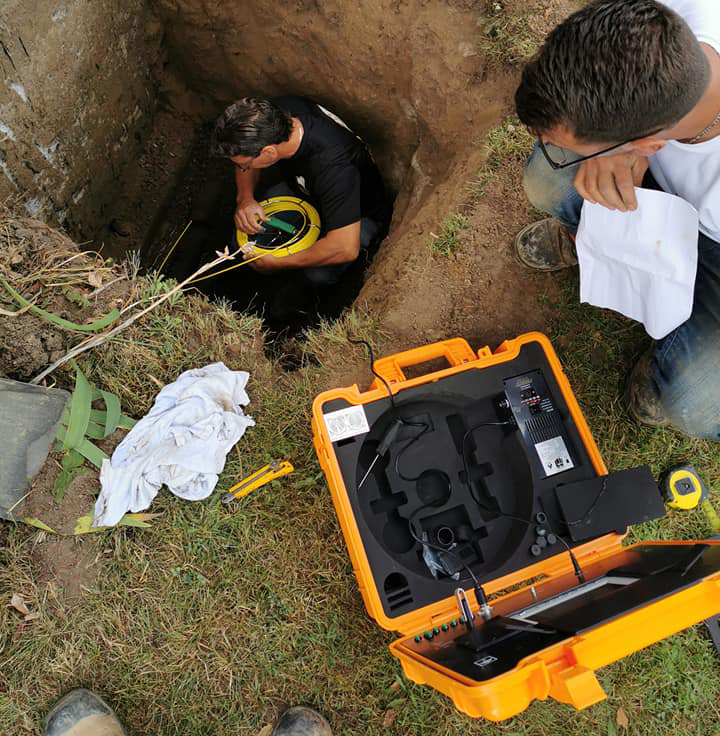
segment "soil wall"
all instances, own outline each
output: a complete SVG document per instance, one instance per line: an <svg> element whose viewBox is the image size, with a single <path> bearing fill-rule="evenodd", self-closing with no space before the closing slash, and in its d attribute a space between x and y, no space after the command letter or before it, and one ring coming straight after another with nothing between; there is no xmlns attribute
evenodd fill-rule
<svg viewBox="0 0 720 736"><path fill-rule="evenodd" d="M104 215L104 208L125 163L137 157L156 102L152 71L161 56L162 28L142 0L2 0L0 7L0 73L4 82L0 87L0 199L16 194L29 214L51 222L64 223L76 236L91 233Z"/></svg>
<svg viewBox="0 0 720 736"><path fill-rule="evenodd" d="M165 24L170 61L189 85L215 103L217 111L239 96L296 93L313 98L338 114L367 140L394 190L419 197L429 183L446 174L454 154L467 147L468 139L497 115L497 104L478 105L483 96L479 82L482 71L476 47L478 11L475 2L429 2L425 0L362 0L356 4L341 0L302 0L272 5L256 0L234 3L205 0L149 0Z"/></svg>

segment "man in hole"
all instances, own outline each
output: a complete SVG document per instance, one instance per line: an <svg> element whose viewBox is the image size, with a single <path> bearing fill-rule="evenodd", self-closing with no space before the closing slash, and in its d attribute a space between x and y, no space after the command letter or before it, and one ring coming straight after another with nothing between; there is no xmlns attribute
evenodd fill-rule
<svg viewBox="0 0 720 736"><path fill-rule="evenodd" d="M352 263L386 235L391 213L381 175L366 146L338 117L308 99L293 95L269 99L243 98L230 105L217 121L212 135L211 154L230 160L234 166L237 199L235 221L236 228L251 237L262 232L268 219L258 201L272 196L289 195L307 199L318 209L321 221L321 236L310 248L281 258L267 257L254 261L248 265L260 274L294 269L300 272L300 287L320 288L335 285ZM288 290L283 288L281 305L276 298L272 307L275 314L293 306Z"/></svg>
<svg viewBox="0 0 720 736"><path fill-rule="evenodd" d="M638 361L627 384L626 401L632 416L650 426L672 426L693 437L720 438L720 257L720 14L716 0L596 0L552 30L536 57L525 66L515 100L519 117L539 139L525 169L524 187L532 203L553 217L526 227L514 241L518 257L528 266L548 272L576 264L574 241L584 200L626 213L637 208L636 186L659 189L685 199L700 212L699 257L692 315L686 322L659 341Z"/></svg>

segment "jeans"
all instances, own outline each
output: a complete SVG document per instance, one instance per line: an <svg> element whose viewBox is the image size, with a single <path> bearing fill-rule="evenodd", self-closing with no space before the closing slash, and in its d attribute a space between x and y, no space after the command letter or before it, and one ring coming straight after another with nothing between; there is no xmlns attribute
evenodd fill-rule
<svg viewBox="0 0 720 736"><path fill-rule="evenodd" d="M650 374L665 414L673 426L691 437L714 439L720 438L720 245L700 232L698 248L698 268L695 286L693 310L688 320L654 345L650 370ZM576 234L583 200L574 188L575 167L559 170L551 169L537 145L527 162L524 179L525 192L533 205L559 220L570 233ZM657 188L651 178L646 186Z"/></svg>

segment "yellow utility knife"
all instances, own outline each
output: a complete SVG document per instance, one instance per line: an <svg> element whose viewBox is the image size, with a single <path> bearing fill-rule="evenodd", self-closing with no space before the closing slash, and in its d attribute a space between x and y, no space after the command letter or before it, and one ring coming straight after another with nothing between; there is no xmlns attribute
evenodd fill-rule
<svg viewBox="0 0 720 736"><path fill-rule="evenodd" d="M229 489L229 491L223 499L223 503L229 503L235 500L243 497L260 487L276 479L289 474L294 471L293 465L289 461L275 460L244 479Z"/></svg>

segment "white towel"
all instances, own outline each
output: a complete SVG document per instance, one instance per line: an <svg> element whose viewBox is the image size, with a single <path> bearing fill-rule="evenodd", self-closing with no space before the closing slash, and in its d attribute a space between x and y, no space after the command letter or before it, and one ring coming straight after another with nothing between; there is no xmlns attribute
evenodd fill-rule
<svg viewBox="0 0 720 736"><path fill-rule="evenodd" d="M643 323L649 336L659 340L687 320L691 316L698 255L698 212L688 202L667 193L637 188L638 209L632 212L612 211L600 205L584 202L576 243L580 272L580 301L612 309Z"/></svg>
<svg viewBox="0 0 720 736"><path fill-rule="evenodd" d="M250 403L245 388L249 375L246 371L232 371L221 362L185 372L174 382L161 389L150 412L137 423L115 450L111 459L103 462L100 475L101 490L95 505L93 526L114 526L128 510L137 512L148 508L162 485L166 484L175 495L188 500L199 500L208 497L214 489L228 453L249 427L255 424L252 418L244 415L242 407Z"/></svg>

